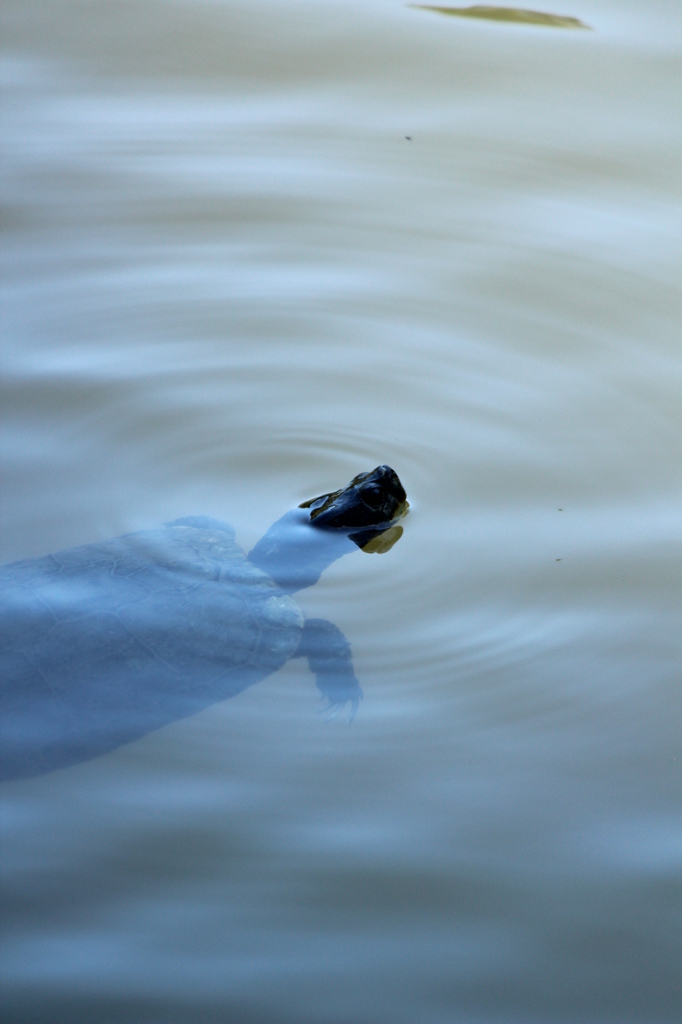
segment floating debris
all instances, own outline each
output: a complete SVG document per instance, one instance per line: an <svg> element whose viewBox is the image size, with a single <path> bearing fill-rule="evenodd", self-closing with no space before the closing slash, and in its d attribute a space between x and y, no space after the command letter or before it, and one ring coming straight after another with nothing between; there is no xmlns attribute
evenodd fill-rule
<svg viewBox="0 0 682 1024"><path fill-rule="evenodd" d="M446 15L489 20L575 29L589 29L591 27L574 17L550 14L532 10L478 5L467 7L450 7L420 4L409 4L411 8L426 10Z"/></svg>

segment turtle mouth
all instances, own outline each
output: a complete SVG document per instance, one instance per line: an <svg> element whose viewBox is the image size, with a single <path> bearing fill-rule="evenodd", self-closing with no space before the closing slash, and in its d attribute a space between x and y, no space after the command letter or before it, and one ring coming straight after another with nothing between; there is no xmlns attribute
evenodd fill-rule
<svg viewBox="0 0 682 1024"><path fill-rule="evenodd" d="M383 465L370 472L358 474L347 487L318 496L302 503L299 507L311 509L310 521L319 527L348 528L386 527L406 514L409 508L406 493L395 471L389 466Z"/></svg>

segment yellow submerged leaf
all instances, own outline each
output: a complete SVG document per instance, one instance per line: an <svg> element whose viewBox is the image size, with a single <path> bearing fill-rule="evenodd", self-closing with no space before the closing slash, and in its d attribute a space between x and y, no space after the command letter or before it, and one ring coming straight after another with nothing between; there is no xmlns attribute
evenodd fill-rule
<svg viewBox="0 0 682 1024"><path fill-rule="evenodd" d="M450 7L420 4L411 4L410 7L453 16L554 27L560 28L583 29L590 29L590 27L575 17L550 14L532 10L478 5L467 7Z"/></svg>

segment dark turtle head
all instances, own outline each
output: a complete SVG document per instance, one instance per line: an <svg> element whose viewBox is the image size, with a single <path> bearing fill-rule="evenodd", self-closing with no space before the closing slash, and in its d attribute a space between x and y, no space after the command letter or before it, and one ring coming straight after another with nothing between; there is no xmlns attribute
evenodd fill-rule
<svg viewBox="0 0 682 1024"><path fill-rule="evenodd" d="M312 586L326 567L356 546L368 553L386 553L400 538L404 529L395 522L408 511L406 494L395 472L385 464L370 472L358 474L345 488L310 499L275 522L248 555L249 562L268 573L277 584L290 593ZM310 510L307 515L301 509Z"/></svg>
<svg viewBox="0 0 682 1024"><path fill-rule="evenodd" d="M397 475L391 467L382 465L370 472L358 474L347 487L331 493L322 495L303 503L298 507L311 509L310 520L315 526L348 529L370 529L373 534L380 532L407 512L408 506L405 491Z"/></svg>

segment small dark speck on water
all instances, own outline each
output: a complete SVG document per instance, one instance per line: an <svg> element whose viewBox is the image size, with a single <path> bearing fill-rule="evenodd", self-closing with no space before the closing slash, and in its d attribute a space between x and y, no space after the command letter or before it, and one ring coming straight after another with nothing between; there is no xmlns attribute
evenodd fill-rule
<svg viewBox="0 0 682 1024"><path fill-rule="evenodd" d="M558 511L561 511L559 512L563 511L563 508L559 508Z"/></svg>
<svg viewBox="0 0 682 1024"><path fill-rule="evenodd" d="M409 141L412 141L412 136L405 136L405 139Z"/></svg>
<svg viewBox="0 0 682 1024"><path fill-rule="evenodd" d="M562 560L561 558L557 558L556 561L557 562L563 561Z"/></svg>

